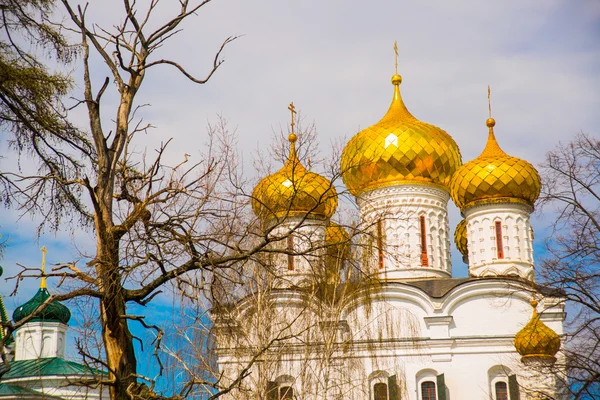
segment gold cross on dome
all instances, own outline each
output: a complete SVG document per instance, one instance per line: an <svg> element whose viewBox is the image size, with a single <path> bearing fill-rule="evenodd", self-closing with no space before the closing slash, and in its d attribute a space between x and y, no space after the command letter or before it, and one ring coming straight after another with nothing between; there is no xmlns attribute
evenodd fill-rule
<svg viewBox="0 0 600 400"><path fill-rule="evenodd" d="M488 87L488 104L489 118L492 118L491 107L491 90L489 84Z"/></svg>
<svg viewBox="0 0 600 400"><path fill-rule="evenodd" d="M394 41L394 45L395 59L395 73L398 74L398 58L399 54L398 50L397 41Z"/></svg>
<svg viewBox="0 0 600 400"><path fill-rule="evenodd" d="M42 258L41 271L42 275L40 284L40 288L46 288L45 266L46 262L46 256L47 250L45 246L44 245L41 249L42 253Z"/></svg>
<svg viewBox="0 0 600 400"><path fill-rule="evenodd" d="M294 133L295 119L295 114L297 113L294 105L292 101L288 107L288 108L291 112L291 131L292 135Z"/></svg>

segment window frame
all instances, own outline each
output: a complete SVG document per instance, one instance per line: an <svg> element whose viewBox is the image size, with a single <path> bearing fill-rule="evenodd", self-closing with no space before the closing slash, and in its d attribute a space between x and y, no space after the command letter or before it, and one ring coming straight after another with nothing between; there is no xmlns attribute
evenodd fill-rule
<svg viewBox="0 0 600 400"><path fill-rule="evenodd" d="M383 235L383 223L381 219L380 218L377 222L376 226L377 232L377 239L378 261L378 268L380 269L384 269L385 265L384 249L383 248L384 244Z"/></svg>
<svg viewBox="0 0 600 400"><path fill-rule="evenodd" d="M295 269L295 264L294 255L292 254L294 251L294 236L293 234L289 234L287 238L287 249L289 253L288 253L287 257L288 271L294 271Z"/></svg>
<svg viewBox="0 0 600 400"><path fill-rule="evenodd" d="M510 400L510 395L509 391L508 384L507 382L501 379L497 379L493 385L493 399L496 400ZM499 396L498 385L504 384L504 392L505 396L504 398L500 398Z"/></svg>
<svg viewBox="0 0 600 400"><path fill-rule="evenodd" d="M429 262L427 250L427 238L426 219L425 215L421 215L419 218L420 241L421 251L421 266L425 267L429 267Z"/></svg>
<svg viewBox="0 0 600 400"><path fill-rule="evenodd" d="M373 395L373 400L389 400L389 387L387 382L383 382L378 380L374 382L373 383L372 387ZM378 385L382 385L385 389L385 399L383 399L376 397L377 395L376 388Z"/></svg>
<svg viewBox="0 0 600 400"><path fill-rule="evenodd" d="M498 220L497 219L494 223L494 227L497 255L497 259L501 260L505 258L504 249L502 226L502 221Z"/></svg>
<svg viewBox="0 0 600 400"><path fill-rule="evenodd" d="M419 387L420 400L431 400L432 399L427 398L427 399L423 396L423 386L426 384L432 384L433 386L433 395L434 399L433 400L437 400L438 398L438 390L436 381L434 381L429 379L425 379L421 381L420 380Z"/></svg>
<svg viewBox="0 0 600 400"><path fill-rule="evenodd" d="M295 393L293 386L293 385L287 383L283 383L278 386L278 396L279 400L294 399ZM292 396L290 397L286 397L290 395ZM282 391L285 389L285 392Z"/></svg>

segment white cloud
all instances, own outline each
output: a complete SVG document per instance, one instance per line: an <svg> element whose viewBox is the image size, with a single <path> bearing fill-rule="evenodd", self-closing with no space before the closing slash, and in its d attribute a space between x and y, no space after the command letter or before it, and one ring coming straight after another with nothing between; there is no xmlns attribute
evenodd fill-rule
<svg viewBox="0 0 600 400"><path fill-rule="evenodd" d="M460 147L465 161L478 155L485 143L487 110L486 85L492 84L492 100L498 140L507 153L535 162L541 161L544 153L560 140L566 141L579 130L599 136L600 115L600 6L592 0L575 2L565 0L509 1L430 1L424 2L378 1L326 1L308 0L299 2L225 0L211 3L184 24L184 30L160 51L160 57L172 57L201 77L210 66L214 52L225 37L237 34L245 35L226 49L224 56L226 62L206 86L193 85L167 65L149 72L138 102L152 104L139 115L156 127L136 140L137 149L153 150L160 141L175 138L168 156L170 160L178 160L206 142L206 124L220 112L238 129L240 146L246 160L251 160L251 149L269 147L273 127L286 126L288 119L287 105L292 100L307 118L317 123L322 154L329 154L328 144L342 137L350 138L359 129L377 122L386 111L392 96L393 41L397 39L400 52L399 71L403 76L402 92L409 109L420 119L441 127L453 136ZM90 17L108 26L121 21L122 7L114 1L90 3ZM35 224L15 221L15 213L5 211L0 219L2 231L9 233L18 231L21 237L35 238ZM8 267L30 257L9 247L2 264ZM70 233L60 233L56 239L63 252L74 244ZM104 107L105 125L109 129L114 112L109 104ZM107 71L100 67L94 81L101 82ZM31 240L31 251L35 254L40 246ZM84 238L86 249L93 245L93 239ZM13 159L0 161L3 171ZM83 127L85 112L77 111ZM7 286L2 282L1 291L5 294ZM85 236L77 234L77 243Z"/></svg>

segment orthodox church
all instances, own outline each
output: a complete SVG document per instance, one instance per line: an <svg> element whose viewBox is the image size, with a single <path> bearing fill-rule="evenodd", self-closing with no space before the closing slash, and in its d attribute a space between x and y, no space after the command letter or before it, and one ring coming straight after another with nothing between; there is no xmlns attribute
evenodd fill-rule
<svg viewBox="0 0 600 400"><path fill-rule="evenodd" d="M101 386L93 387L82 385L86 380L97 379L102 372L88 366L65 359L66 338L71 312L66 306L57 301L52 301L42 312L37 312L38 307L46 302L51 296L46 286L46 279L42 277L39 289L29 301L15 309L12 318L15 323L28 319L15 333L5 341L5 353L0 361L0 400L25 399L60 399L71 400L108 398L108 390L103 391ZM8 315L0 294L0 316L2 322L8 322ZM0 341L7 335L4 328L0 326ZM42 247L42 271L44 267L46 250ZM5 361L11 368L6 368ZM0 277L3 270L0 266Z"/></svg>
<svg viewBox="0 0 600 400"><path fill-rule="evenodd" d="M273 254L261 261L273 272L252 290L229 304L221 304L213 309L216 358L222 385L234 387L225 399L477 400L564 399L558 377L562 365L560 349L565 315L562 293L534 283L533 232L529 220L542 185L537 171L529 162L504 153L496 139L494 118L487 119L488 140L480 156L463 164L458 146L447 132L412 115L402 99L400 88L403 79L397 73L392 76L393 93L391 106L380 121L353 136L342 151L340 171L345 188L356 199L360 222L345 226L332 220L338 204L338 193L329 179L307 169L297 157L293 107L289 157L281 170L262 179L253 191L252 204ZM448 205L451 198L464 218L454 230L454 241L468 266L469 278L453 278L450 254L452 232L448 221Z"/></svg>
<svg viewBox="0 0 600 400"><path fill-rule="evenodd" d="M558 377L564 361L560 351L565 316L563 293L534 283L533 232L529 220L542 183L532 164L503 152L495 137L495 119L487 119L488 140L480 156L463 164L458 146L448 133L411 115L400 94L401 76L392 75L393 95L390 107L380 121L354 135L342 151L340 170L345 189L355 198L359 213L357 223L342 225L343 216L336 214L339 193L329 179L305 167L297 155L293 105L289 156L281 169L259 181L252 194L252 207L260 223L261 238L268 242L266 250L248 265L246 291L233 293L235 301L217 303L212 310L214 349L219 386L232 388L222 399L491 400L565 399ZM43 278L37 294L13 313L14 322L28 320L8 339L10 371L0 371L0 400L29 398L106 399L108 392L74 384L103 372L65 359L65 346L70 310L56 301L39 314L35 310L50 297ZM452 278L451 236L469 269L468 278ZM451 198L464 218L452 232L449 225L448 206ZM9 320L0 297L1 319Z"/></svg>

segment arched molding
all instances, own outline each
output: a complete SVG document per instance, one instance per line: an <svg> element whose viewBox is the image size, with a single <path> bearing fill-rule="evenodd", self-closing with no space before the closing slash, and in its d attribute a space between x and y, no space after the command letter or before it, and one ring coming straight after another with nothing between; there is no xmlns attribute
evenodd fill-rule
<svg viewBox="0 0 600 400"><path fill-rule="evenodd" d="M498 400L496 396L496 384L499 382L505 382L507 390L508 390L509 381L508 377L513 373L510 368L504 365L499 364L491 367L488 371L488 388L489 398L493 400Z"/></svg>
<svg viewBox="0 0 600 400"><path fill-rule="evenodd" d="M422 400L421 385L425 382L434 382L436 389L436 395L439 389L437 386L436 376L437 378L438 373L435 369L431 368L426 368L418 371L415 376L415 382L417 390L417 399Z"/></svg>
<svg viewBox="0 0 600 400"><path fill-rule="evenodd" d="M274 289L265 293L269 305L274 308L284 308L288 310L295 308L318 315L321 311L323 305L315 296L311 296L308 290L303 290L299 288L292 288L288 289ZM251 315L255 312L256 304L255 294L251 294L243 298L235 307L232 311L231 318L238 321L242 321L247 317Z"/></svg>
<svg viewBox="0 0 600 400"><path fill-rule="evenodd" d="M390 377L389 373L383 370L378 370L371 372L368 377L368 381L371 382L379 382L379 381L387 383L387 379Z"/></svg>
<svg viewBox="0 0 600 400"><path fill-rule="evenodd" d="M297 379L289 375L283 374L279 376L273 381L279 386L293 386Z"/></svg>
<svg viewBox="0 0 600 400"><path fill-rule="evenodd" d="M399 305L408 303L414 305L428 315L432 314L435 308L429 296L418 288L411 287L406 285L389 283L383 283L380 287L375 286L364 289L352 296L346 303L342 311L342 319L348 318L347 316L361 308L365 307L369 304L380 302L392 305L396 304Z"/></svg>
<svg viewBox="0 0 600 400"><path fill-rule="evenodd" d="M441 308L441 312L445 315L451 315L457 306L469 299L475 297L482 297L489 295L500 297L507 299L516 299L528 303L531 297L531 286L517 281L499 278L489 278L472 281L469 281L456 287L447 294L444 299Z"/></svg>

